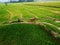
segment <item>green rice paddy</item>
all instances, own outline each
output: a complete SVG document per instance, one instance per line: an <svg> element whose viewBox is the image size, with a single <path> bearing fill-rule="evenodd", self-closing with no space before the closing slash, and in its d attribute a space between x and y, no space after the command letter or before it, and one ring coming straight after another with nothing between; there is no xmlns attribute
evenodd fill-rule
<svg viewBox="0 0 60 45"><path fill-rule="evenodd" d="M28 3L10 3L6 6L5 4L0 4L0 45L60 45L59 41L58 41L54 38L50 32L45 31L44 27L50 31L54 31L58 33L59 33L58 39L59 38L60 40L60 22L59 23L55 21L60 21L60 6L59 7L60 3L59 2L57 3L58 2L53 3L49 2L51 3L46 2L48 3L38 3L36 2L32 3L34 2L30 2ZM40 22L44 24L43 25L42 28L40 24L39 25L33 24L27 24L23 23L22 25L22 23L10 24L9 25L9 21L17 21L18 18L22 19L24 22L29 22L30 17L31 18L35 18L34 17L38 18L40 20L36 20L36 22Z"/></svg>

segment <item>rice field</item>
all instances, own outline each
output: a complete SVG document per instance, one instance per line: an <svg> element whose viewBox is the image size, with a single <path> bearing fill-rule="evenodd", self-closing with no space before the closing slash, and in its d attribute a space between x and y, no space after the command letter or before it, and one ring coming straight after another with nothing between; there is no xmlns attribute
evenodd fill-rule
<svg viewBox="0 0 60 45"><path fill-rule="evenodd" d="M55 20L60 20L60 13L59 12L60 12L60 8L57 8L56 7L54 8L54 7L49 7L50 5L49 6L47 5L47 6L40 6L38 5L39 3L36 6L35 3L32 4L32 3L30 4L30 3L27 3L27 4L23 3L21 4L21 3L17 3L17 4L16 3L13 4L11 3L11 4L8 4L8 6L6 6L4 4L2 5L0 4L1 6L0 6L0 9L2 9L0 10L0 14L1 16L0 17L2 18L1 20L3 23L4 21L2 17L2 15L3 17L5 16L6 17L5 20L17 20L18 17L22 18L22 19L29 19L30 18L36 17L39 18L40 20L38 20L40 22L41 21L41 22L49 22L49 23L52 23L60 27L56 22L53 21L55 19ZM57 5L59 5L59 3ZM1 11L1 10L3 10ZM5 15L3 16L3 15ZM29 5L29 6L28 6ZM19 6L19 7L18 6ZM7 16L7 17L6 16ZM26 21L26 20L25 21Z"/></svg>
<svg viewBox="0 0 60 45"><path fill-rule="evenodd" d="M51 31L54 31L58 33L59 34L57 38L59 38L60 41L60 5L59 7L60 3L60 2L53 2L55 3L49 2L50 3L46 2L47 3L41 2L43 3L35 2L31 2L27 3L26 1L26 3L22 2L24 3L8 3L7 7L5 4L0 4L0 45L60 45L59 41L56 41L52 34L51 35ZM27 22L31 21L28 19L33 18L35 17L39 19L35 21L38 22L44 23L43 24L43 26L34 24L19 24L21 23L13 24L9 24L9 21L17 21L19 17L22 21ZM49 31L50 32L46 32L45 29L48 29Z"/></svg>

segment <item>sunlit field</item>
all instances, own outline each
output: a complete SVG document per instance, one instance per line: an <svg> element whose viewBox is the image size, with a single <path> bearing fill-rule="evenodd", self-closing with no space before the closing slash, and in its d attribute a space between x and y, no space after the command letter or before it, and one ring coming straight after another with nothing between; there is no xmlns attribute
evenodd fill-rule
<svg viewBox="0 0 60 45"><path fill-rule="evenodd" d="M26 3L22 2L24 3L12 3L4 4L0 4L0 45L60 45L59 40L60 42L60 2L45 2L47 3L43 2L28 2L30 3L24 2ZM28 19L33 18L35 17L39 19L35 21L40 24L36 25L38 24L30 24L26 23L28 24L23 23L19 23L17 22L12 24L8 22L13 21L11 22L16 21L17 21L19 17L23 22L30 22L30 20ZM54 37L54 36L53 32L57 32L54 34L58 36L56 37Z"/></svg>

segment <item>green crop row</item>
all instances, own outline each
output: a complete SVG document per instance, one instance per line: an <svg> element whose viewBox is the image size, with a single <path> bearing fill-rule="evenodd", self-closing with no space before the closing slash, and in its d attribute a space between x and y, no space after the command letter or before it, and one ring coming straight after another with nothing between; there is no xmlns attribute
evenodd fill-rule
<svg viewBox="0 0 60 45"><path fill-rule="evenodd" d="M10 25L1 26L0 29L0 45L10 45L8 44L13 45L11 44L16 45L57 45L60 44L56 41L54 39L51 35L52 34L47 33L45 30L41 29L42 28L38 25L32 24L12 24Z"/></svg>

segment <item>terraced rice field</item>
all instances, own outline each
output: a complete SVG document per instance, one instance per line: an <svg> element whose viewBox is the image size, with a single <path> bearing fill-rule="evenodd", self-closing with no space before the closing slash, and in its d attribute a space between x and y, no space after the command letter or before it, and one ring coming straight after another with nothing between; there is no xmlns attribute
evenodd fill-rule
<svg viewBox="0 0 60 45"><path fill-rule="evenodd" d="M44 30L38 25L32 24L12 24L8 25L0 26L0 45L59 45L59 42L55 40L53 36L49 33L48 33Z"/></svg>
<svg viewBox="0 0 60 45"><path fill-rule="evenodd" d="M15 3L14 4L11 3L11 4L8 4L8 6L6 6L4 4L3 5L0 4L1 5L0 7L0 9L2 9L0 10L0 14L1 16L0 16L2 19L1 19L2 22L4 22L3 17L6 17L5 20L8 20L9 21L9 20L17 20L18 17L22 18L22 19L26 19L25 21L27 21L28 19L35 17L39 18L40 20L38 20L39 22L49 22L49 23L52 23L60 27L60 25L54 21L53 21L54 18L55 20L60 20L60 13L59 12L60 12L60 8L56 8L56 7L54 8L54 7L49 7L49 6L40 6L38 5L39 3L36 5L36 3L17 3L17 4ZM59 3L57 4L58 5ZM28 5L30 5L28 6ZM1 10L3 10L1 11ZM2 17L3 16L3 17ZM7 16L7 17L6 16Z"/></svg>
<svg viewBox="0 0 60 45"><path fill-rule="evenodd" d="M55 40L55 39L51 34L50 32L46 32L45 29L48 29L50 31L54 31L58 33L59 34L58 37L60 40L60 22L56 22L56 21L60 21L60 5L59 7L60 3L58 2L57 4L56 2L54 3L49 2L51 3L39 3L33 2L35 3L31 2L29 3L10 3L6 6L5 4L0 4L0 45L60 45L59 41ZM15 24L9 24L9 21L17 21L18 19L19 18L25 22L29 22L30 20L28 19L33 18L35 17L39 19L40 20L36 20L36 22L39 22L43 23L43 26L34 24L24 24L26 23L22 24L17 23Z"/></svg>

